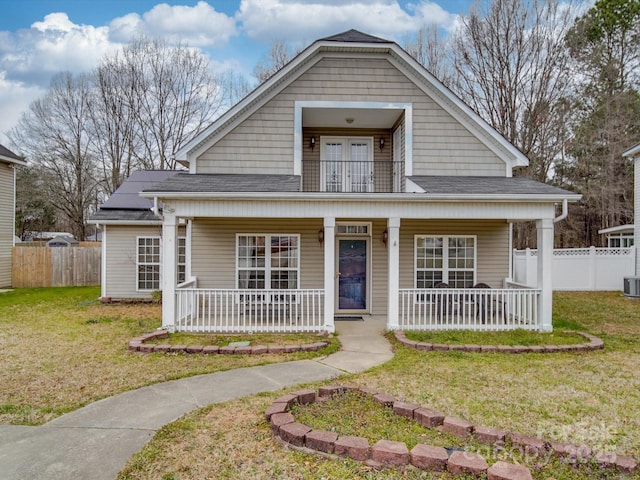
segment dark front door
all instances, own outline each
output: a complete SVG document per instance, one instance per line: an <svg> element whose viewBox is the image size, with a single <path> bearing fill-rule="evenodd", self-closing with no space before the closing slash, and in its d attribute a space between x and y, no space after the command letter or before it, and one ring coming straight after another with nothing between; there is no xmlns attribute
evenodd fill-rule
<svg viewBox="0 0 640 480"><path fill-rule="evenodd" d="M338 311L351 310L367 310L367 239L338 239Z"/></svg>

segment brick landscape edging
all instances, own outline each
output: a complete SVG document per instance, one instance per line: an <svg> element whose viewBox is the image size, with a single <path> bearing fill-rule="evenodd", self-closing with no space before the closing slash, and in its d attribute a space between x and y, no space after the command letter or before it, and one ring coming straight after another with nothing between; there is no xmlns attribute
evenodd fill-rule
<svg viewBox="0 0 640 480"><path fill-rule="evenodd" d="M530 346L488 345L481 345L439 344L420 342L407 339L404 331L394 331L395 338L402 344L408 347L424 351L444 351L448 350L469 352L496 353L552 353L599 350L604 348L604 341L593 335L587 333L575 331L565 331L565 333L571 333L579 335L588 340L587 343L564 345Z"/></svg>
<svg viewBox="0 0 640 480"><path fill-rule="evenodd" d="M400 466L410 465L419 469L435 472L447 471L453 474L472 474L478 476L486 474L488 480L523 480L532 479L530 470L522 465L499 461L489 467L484 457L475 453L455 450L449 454L445 448L422 444L417 444L410 452L405 443L383 439L371 447L364 437L340 436L336 433L323 430L317 430L296 421L290 410L295 403L302 405L325 401L332 396L350 391L356 391L373 397L376 402L392 410L396 414L413 420L427 428L433 428L466 439L473 437L480 443L503 448L506 442L522 450L526 454L538 458L547 454L579 462L596 461L604 468L615 468L624 473L636 473L638 464L636 458L597 451L586 447L529 436L490 427L477 426L463 419L444 415L432 409L415 404L399 401L392 396L372 389L340 385L329 385L316 390L308 389L295 391L278 398L267 408L265 415L274 437L291 448L336 458L347 456L355 460L365 462L371 465Z"/></svg>
<svg viewBox="0 0 640 480"><path fill-rule="evenodd" d="M158 331L147 333L131 340L128 345L129 350L145 353L173 353L177 352L190 353L215 354L249 354L253 355L262 354L267 354L318 351L329 344L323 341L303 345L255 346L241 346L237 347L231 346L212 346L156 344L151 344L145 343L152 340L159 339L168 338L168 331L164 330L158 330Z"/></svg>

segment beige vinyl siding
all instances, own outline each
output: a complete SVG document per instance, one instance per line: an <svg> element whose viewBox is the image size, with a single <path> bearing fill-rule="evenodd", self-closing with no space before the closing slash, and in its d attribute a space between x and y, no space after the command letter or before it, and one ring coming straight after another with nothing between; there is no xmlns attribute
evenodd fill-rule
<svg viewBox="0 0 640 480"><path fill-rule="evenodd" d="M236 288L236 233L267 234L300 234L300 289L323 289L324 277L324 247L318 242L318 232L322 227L323 223L322 219L240 219L226 218L224 219L196 219L192 226L192 275L198 279L198 288L230 289Z"/></svg>
<svg viewBox="0 0 640 480"><path fill-rule="evenodd" d="M412 103L413 107L413 175L505 175L505 164L465 128L384 58L336 58L328 57L321 60L214 145L198 159L198 173L260 173L293 174L294 108L295 101L313 100L335 101ZM307 141L303 146L305 153L309 147Z"/></svg>
<svg viewBox="0 0 640 480"><path fill-rule="evenodd" d="M477 241L476 282L484 282L495 288L502 288L504 280L509 274L509 259L510 255L509 238L509 228L507 223L503 221L475 221L453 220L424 221L416 220L402 220L400 231L400 289L415 288L414 257L415 245L414 241L415 235L477 235Z"/></svg>
<svg viewBox="0 0 640 480"><path fill-rule="evenodd" d="M105 238L107 266L105 296L116 299L123 298L151 298L151 292L137 291L137 237L145 237L162 236L162 226L133 226L107 225ZM185 227L181 226L178 231L179 236L186 236Z"/></svg>
<svg viewBox="0 0 640 480"><path fill-rule="evenodd" d="M243 219L239 226L237 219L197 219L192 226L192 274L198 278L198 288L232 289L236 287L236 233L268 234L300 234L300 288L324 288L324 248L318 241L318 232L322 227L322 219ZM400 288L414 288L414 235L477 235L477 282L485 282L495 288L501 288L509 272L509 242L508 223L500 221L424 221L402 220L400 231ZM388 250L381 240L387 223L384 219L372 220L372 232L370 240L370 280L369 313L377 315L385 315L387 310L388 282ZM335 222L357 223L368 219L339 219Z"/></svg>
<svg viewBox="0 0 640 480"><path fill-rule="evenodd" d="M375 220L372 224L371 251L371 288L370 305L369 312L374 315L386 315L387 311L388 281L388 251L382 240L383 233L387 226L387 220Z"/></svg>
<svg viewBox="0 0 640 480"><path fill-rule="evenodd" d="M137 290L137 238L141 236L161 236L162 232L161 226L127 226L107 225L106 230L106 249L107 267L105 296L115 298L150 298L150 292L141 292Z"/></svg>
<svg viewBox="0 0 640 480"><path fill-rule="evenodd" d="M14 174L15 170L9 165L4 163L0 163L0 287L7 287L11 286L12 251L14 232L14 210L15 206L14 197Z"/></svg>

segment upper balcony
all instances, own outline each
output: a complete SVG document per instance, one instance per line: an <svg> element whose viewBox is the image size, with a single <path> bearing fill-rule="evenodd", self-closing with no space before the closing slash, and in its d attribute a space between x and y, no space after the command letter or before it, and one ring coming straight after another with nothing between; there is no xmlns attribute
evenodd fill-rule
<svg viewBox="0 0 640 480"><path fill-rule="evenodd" d="M386 161L322 160L309 159L302 162L303 192L358 193L396 193L404 191L404 162L387 160Z"/></svg>

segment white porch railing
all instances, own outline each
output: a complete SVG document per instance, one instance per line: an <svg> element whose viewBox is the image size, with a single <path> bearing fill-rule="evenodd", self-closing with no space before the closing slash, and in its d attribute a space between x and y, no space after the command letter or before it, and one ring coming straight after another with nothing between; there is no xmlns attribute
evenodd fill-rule
<svg viewBox="0 0 640 480"><path fill-rule="evenodd" d="M521 329L536 330L540 328L540 321L538 317L538 300L541 290L524 288L488 289L473 289L439 288L435 289L404 289L399 291L399 328L403 330L458 330L462 329L491 331Z"/></svg>
<svg viewBox="0 0 640 480"><path fill-rule="evenodd" d="M288 290L262 290L179 288L176 292L176 331L191 332L230 332L239 333L262 332L312 332L324 330L324 289Z"/></svg>

